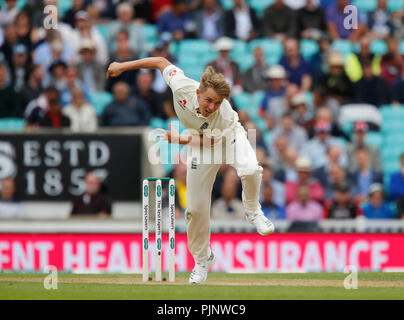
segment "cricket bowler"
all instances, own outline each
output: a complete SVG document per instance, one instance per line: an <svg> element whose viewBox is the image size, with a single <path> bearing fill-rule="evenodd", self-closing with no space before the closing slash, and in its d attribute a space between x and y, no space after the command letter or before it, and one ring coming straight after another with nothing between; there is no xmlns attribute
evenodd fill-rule
<svg viewBox="0 0 404 320"><path fill-rule="evenodd" d="M186 202L187 206L185 214L187 230L188 247L195 261L195 265L189 279L189 283L196 284L203 284L206 280L209 269L214 265L216 258L210 247L210 216L212 188L218 171L222 163L197 163L188 160L196 149L215 146L220 142L223 148L228 148L233 145L222 142L224 132L232 131L233 136L232 140L234 147L230 152L234 152L233 156L235 161L229 164L235 168L242 184L242 200L247 221L256 227L259 234L266 235L273 233L275 229L273 223L264 216L259 201L259 195L263 168L258 164L255 152L247 138L246 132L240 123L237 112L233 110L229 102L231 90L229 84L223 75L215 72L212 67L208 67L201 77L200 82L195 81L185 76L183 71L163 57L151 57L142 59L120 63L114 62L109 65L106 78L118 76L125 71L137 69L159 69L165 81L172 91L175 111L180 121L189 131L198 133L198 139L195 143L195 134L180 135L178 131L169 126L170 130L156 129L160 132L159 137L171 143L178 143L182 145L187 145L187 153Z"/></svg>

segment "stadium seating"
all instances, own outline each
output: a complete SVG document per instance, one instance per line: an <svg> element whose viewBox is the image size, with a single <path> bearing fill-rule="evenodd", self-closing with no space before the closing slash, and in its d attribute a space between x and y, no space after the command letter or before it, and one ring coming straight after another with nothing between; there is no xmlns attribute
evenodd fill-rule
<svg viewBox="0 0 404 320"><path fill-rule="evenodd" d="M60 17L64 17L64 14L71 8L72 4L71 0L58 0L57 6L60 12L59 11L59 15Z"/></svg>
<svg viewBox="0 0 404 320"><path fill-rule="evenodd" d="M404 8L404 1L402 0L388 0L387 5L389 11L392 12L398 10L403 10Z"/></svg>
<svg viewBox="0 0 404 320"><path fill-rule="evenodd" d="M385 41L381 39L377 39L377 40L372 41L370 48L371 52L374 54L379 55L383 55L387 53L387 46Z"/></svg>
<svg viewBox="0 0 404 320"><path fill-rule="evenodd" d="M351 3L354 5L358 8L359 12L367 12L375 10L377 7L377 0L355 0Z"/></svg>
<svg viewBox="0 0 404 320"><path fill-rule="evenodd" d="M331 47L335 50L340 52L343 56L344 58L349 54L351 54L354 50L353 51L353 46L351 42L349 40L339 39L340 40L336 40L333 42Z"/></svg>
<svg viewBox="0 0 404 320"><path fill-rule="evenodd" d="M90 94L90 101L93 106L94 106L95 110L97 116L100 116L107 105L113 101L113 95L109 92L103 91L99 91L101 92L95 92Z"/></svg>
<svg viewBox="0 0 404 320"><path fill-rule="evenodd" d="M319 52L319 47L316 41L308 39L304 39L300 41L300 47L301 53L304 59L310 61L311 57Z"/></svg>
<svg viewBox="0 0 404 320"><path fill-rule="evenodd" d="M3 118L1 119L0 120L0 131L4 131L4 132L8 131L12 132L19 131L23 131L24 129L25 124L23 119L19 118Z"/></svg>
<svg viewBox="0 0 404 320"><path fill-rule="evenodd" d="M258 17L262 17L266 8L269 6L273 4L274 0L248 0L248 4L249 3L251 7L255 9L258 16Z"/></svg>

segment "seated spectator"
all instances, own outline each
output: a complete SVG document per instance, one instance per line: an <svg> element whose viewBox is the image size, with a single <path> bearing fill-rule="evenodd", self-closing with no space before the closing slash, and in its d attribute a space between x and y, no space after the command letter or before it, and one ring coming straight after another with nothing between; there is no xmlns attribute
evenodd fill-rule
<svg viewBox="0 0 404 320"><path fill-rule="evenodd" d="M279 64L283 66L287 73L289 82L295 84L303 91L310 91L312 84L312 79L310 65L305 61L301 55L300 50L299 42L295 39L287 39L284 43L284 55L280 60Z"/></svg>
<svg viewBox="0 0 404 320"><path fill-rule="evenodd" d="M266 90L268 86L267 81L267 71L269 67L265 61L264 51L259 47L255 47L253 52L255 61L255 64L245 72L243 79L243 86L244 90L250 93L254 93L256 91L262 90Z"/></svg>
<svg viewBox="0 0 404 320"><path fill-rule="evenodd" d="M97 130L97 117L93 106L85 101L84 95L82 90L78 88L74 88L72 95L73 95L71 104L64 107L62 111L63 114L70 119L70 128L72 132L93 132Z"/></svg>
<svg viewBox="0 0 404 320"><path fill-rule="evenodd" d="M278 220L285 219L285 208L280 206L273 202L273 187L269 184L263 186L263 195L262 199L260 203L261 204L261 208L265 216L272 221L273 220Z"/></svg>
<svg viewBox="0 0 404 320"><path fill-rule="evenodd" d="M20 93L20 108L22 113L24 113L25 109L30 101L39 97L39 96L43 91L42 81L44 76L44 70L41 66L37 65L32 65L29 69L29 75L28 82L25 84Z"/></svg>
<svg viewBox="0 0 404 320"><path fill-rule="evenodd" d="M263 22L263 26L264 36L272 38L278 38L279 40L283 40L287 38L292 38L296 37L297 32L296 19L296 14L293 9L292 9L285 4L283 0L276 0L272 5L265 9L264 13Z"/></svg>
<svg viewBox="0 0 404 320"><path fill-rule="evenodd" d="M362 65L363 73L363 77L359 81L355 83L355 101L358 103L365 103L374 105L379 108L382 105L390 103L391 99L390 89L384 79L379 76L375 76L372 71L372 65L370 61L364 61Z"/></svg>
<svg viewBox="0 0 404 320"><path fill-rule="evenodd" d="M308 107L303 93L298 93L292 96L291 103L291 109L292 115L295 120L296 124L305 130L305 135L307 140L309 134L310 134L314 124L314 120L312 112L310 111Z"/></svg>
<svg viewBox="0 0 404 320"><path fill-rule="evenodd" d="M325 121L331 124L331 128L330 135L334 137L344 138L347 142L351 140L350 136L345 133L341 128L339 124L335 119L336 117L338 120L338 116L334 117L334 114L331 108L323 106L316 109L315 117L309 135L312 138L315 134L314 126L317 121Z"/></svg>
<svg viewBox="0 0 404 320"><path fill-rule="evenodd" d="M404 67L401 72L401 75L398 77L396 79L393 83L392 88L392 104L404 104Z"/></svg>
<svg viewBox="0 0 404 320"><path fill-rule="evenodd" d="M353 194L357 199L360 204L368 199L370 185L373 183L383 183L383 177L382 173L376 171L371 167L370 156L368 151L364 148L358 148L355 153L356 161L358 165L358 169L350 174L349 180L351 181L354 188Z"/></svg>
<svg viewBox="0 0 404 320"><path fill-rule="evenodd" d="M128 3L121 3L116 7L116 12L117 20L110 22L108 26L107 39L108 51L111 53L115 52L117 48L116 34L125 29L129 36L129 42L130 48L133 53L138 56L146 51L146 43L142 33L141 25L133 21L133 18L135 14L132 6Z"/></svg>
<svg viewBox="0 0 404 320"><path fill-rule="evenodd" d="M241 200L237 198L237 185L230 183L224 182L221 187L221 198L218 199L213 203L211 213L213 219L222 220L241 220L245 218L244 212L244 208Z"/></svg>
<svg viewBox="0 0 404 320"><path fill-rule="evenodd" d="M289 221L302 221L307 222L312 221L312 222L321 220L323 215L323 211L321 205L310 197L310 192L308 186L300 186L297 190L297 199L288 204L286 208L286 219Z"/></svg>
<svg viewBox="0 0 404 320"><path fill-rule="evenodd" d="M150 111L145 103L137 98L133 97L130 97L130 87L124 82L119 82L114 85L113 89L114 101L107 105L101 116L101 126L148 126L150 119Z"/></svg>
<svg viewBox="0 0 404 320"><path fill-rule="evenodd" d="M186 0L174 0L173 6L172 10L168 11L158 17L156 24L159 34L167 32L172 34L172 38L176 41L180 41L187 37L188 29L187 25L191 18L190 14L188 13L187 2Z"/></svg>
<svg viewBox="0 0 404 320"><path fill-rule="evenodd" d="M52 100L59 99L59 94L58 90L54 87L47 87L42 94L35 99L29 102L26 108L24 113L24 117L26 125L26 129L34 128L38 127L40 117L44 114L49 110L49 101Z"/></svg>
<svg viewBox="0 0 404 320"><path fill-rule="evenodd" d="M53 99L49 101L49 107L48 111L44 113L39 115L39 127L42 128L48 128L59 129L65 127L70 127L70 119L64 115L62 113L61 104L59 100L57 99Z"/></svg>
<svg viewBox="0 0 404 320"><path fill-rule="evenodd" d="M331 131L331 126L329 122L322 120L317 120L314 127L315 135L313 138L308 141L302 149L301 154L311 159L313 170L326 165L327 159L327 151L328 147L332 146L336 146L340 147L341 151L340 163L343 167L347 167L347 159L346 150L344 145L341 140L330 135Z"/></svg>
<svg viewBox="0 0 404 320"><path fill-rule="evenodd" d="M27 82L29 75L29 54L28 50L26 46L22 44L19 44L13 47L13 63L11 67L11 73L12 83L16 92L19 93Z"/></svg>
<svg viewBox="0 0 404 320"><path fill-rule="evenodd" d="M367 14L367 25L373 39L374 38L385 38L394 31L394 26L390 18L390 14L387 7L387 0L377 0L377 6L376 10L369 11Z"/></svg>
<svg viewBox="0 0 404 320"><path fill-rule="evenodd" d="M363 205L363 213L366 218L371 219L391 219L395 217L389 203L384 200L384 195L383 184L375 183L370 186L369 194L369 201Z"/></svg>
<svg viewBox="0 0 404 320"><path fill-rule="evenodd" d="M15 25L12 23L8 24L4 27L4 41L0 46L0 50L4 55L8 65L11 66L13 63L13 58L12 60L13 52L13 48L17 45L19 41ZM0 30L2 29L1 27Z"/></svg>
<svg viewBox="0 0 404 320"><path fill-rule="evenodd" d="M336 5L331 5L326 13L327 29L330 36L333 41L340 39L347 39L352 42L356 42L362 34L365 29L360 15L358 15L357 28L346 28L344 22L347 16L344 11L347 6L351 4L351 0L336 0Z"/></svg>
<svg viewBox="0 0 404 320"><path fill-rule="evenodd" d="M7 69L4 64L0 64L0 102L1 100L0 107L0 118L12 117L16 117L20 116L19 111L17 108L17 95L12 85L9 84L7 80Z"/></svg>
<svg viewBox="0 0 404 320"><path fill-rule="evenodd" d="M94 44L91 39L87 39L82 41L79 49L79 53L81 57L81 62L77 64L77 68L79 75L80 80L83 82L89 92L103 91L105 87L105 70L104 66L95 59L97 50Z"/></svg>
<svg viewBox="0 0 404 320"><path fill-rule="evenodd" d="M68 66L64 61L60 60L56 60L50 65L49 69L50 79L49 83L50 83L56 87L59 91L61 91L65 89L67 84L67 80L66 73Z"/></svg>
<svg viewBox="0 0 404 320"><path fill-rule="evenodd" d="M342 167L341 164L340 158L341 154L341 150L340 147L336 146L329 146L326 151L327 160L325 163L325 165L314 170L313 175L315 177L320 180L321 184L325 187L330 183L329 179L331 178L330 172L331 168L336 167L334 166Z"/></svg>
<svg viewBox="0 0 404 320"><path fill-rule="evenodd" d="M389 194L390 200L396 202L397 209L397 213L398 217L403 218L404 218L404 154L401 154L400 159L400 171L392 174L390 178L389 190Z"/></svg>
<svg viewBox="0 0 404 320"><path fill-rule="evenodd" d="M266 164L262 165L263 170L262 175L262 186L260 194L260 198L261 204L264 200L264 195L263 191L266 186L271 186L272 190L271 191L272 196L271 201L271 203L273 203L279 207L284 207L285 203L285 188L284 183L274 178L274 173L272 167Z"/></svg>
<svg viewBox="0 0 404 320"><path fill-rule="evenodd" d="M232 38L236 38L243 41L249 41L258 37L259 36L260 22L257 17L255 9L249 7L245 0L234 0L234 7L230 10L226 11L224 16L226 36Z"/></svg>
<svg viewBox="0 0 404 320"><path fill-rule="evenodd" d="M0 27L2 27L11 23L13 23L20 10L17 5L17 1L12 1L8 0L10 1L4 1L5 5L1 7L0 14Z"/></svg>
<svg viewBox="0 0 404 320"><path fill-rule="evenodd" d="M109 197L102 189L102 184L99 178L95 172L88 172L85 178L85 183L86 187L85 191L82 195L75 198L72 205L71 215L89 214L96 215L101 218L107 217L111 215L111 201Z"/></svg>
<svg viewBox="0 0 404 320"><path fill-rule="evenodd" d="M327 25L326 27L325 13L323 9L317 5L316 0L307 0L305 6L297 11L297 34L298 38L302 38L309 39L319 40L326 31Z"/></svg>
<svg viewBox="0 0 404 320"><path fill-rule="evenodd" d="M60 92L60 97L62 105L63 106L64 106L70 103L72 99L72 92L76 87L81 88L87 101L90 101L90 96L89 91L84 83L80 80L78 70L76 67L70 66L66 69L66 81L65 85Z"/></svg>
<svg viewBox="0 0 404 320"><path fill-rule="evenodd" d="M323 175L319 174L316 169L313 175L320 180L322 184L324 187L326 194L326 199L330 199L333 197L334 193L335 186L340 185L346 184L347 182L347 173L345 169L341 166L338 164L332 164L334 165L330 166L329 170L325 172L326 176L325 175L325 179L323 182Z"/></svg>
<svg viewBox="0 0 404 320"><path fill-rule="evenodd" d="M153 79L154 81L154 76L153 71L149 70L139 70L136 80L136 88L134 91L135 96L139 99L143 101L147 106L150 111L152 117L167 118L163 108L162 96L158 93L152 89Z"/></svg>
<svg viewBox="0 0 404 320"><path fill-rule="evenodd" d="M319 85L319 81L323 74L327 74L329 72L328 67L327 61L329 56L332 49L331 45L331 41L328 34L324 34L318 41L319 51L311 56L310 61L309 61L312 72L313 83L313 87L317 87Z"/></svg>
<svg viewBox="0 0 404 320"><path fill-rule="evenodd" d="M273 146L269 151L271 160L275 165L275 171L285 167L286 163L285 161L286 159L286 152L289 147L289 142L287 136L281 135L279 135L279 136L275 138L273 142Z"/></svg>
<svg viewBox="0 0 404 320"><path fill-rule="evenodd" d="M289 146L293 147L295 149L299 152L307 141L308 139L307 135L305 130L296 124L291 112L288 113L286 113L282 116L280 124L275 127L272 133L272 139L277 139L275 138L281 135L287 136L289 142Z"/></svg>
<svg viewBox="0 0 404 320"><path fill-rule="evenodd" d="M33 48L33 39L31 35L32 33L32 29L31 16L29 12L27 10L23 9L17 15L14 23L16 27L16 31L19 39L19 43L24 45L27 49L27 52L31 52ZM28 57L29 62L31 62L31 57Z"/></svg>
<svg viewBox="0 0 404 320"><path fill-rule="evenodd" d="M200 9L196 10L193 16L193 20L195 23L195 27L196 33L198 38L207 40L211 41L215 41L225 35L225 30L224 15L223 11L219 5L218 5L216 0L202 0L201 2L202 4Z"/></svg>
<svg viewBox="0 0 404 320"><path fill-rule="evenodd" d="M269 80L269 87L265 94L259 112L260 117L267 119L268 129L272 129L276 123L280 120L282 116L287 110L285 103L286 85L286 73L283 67L279 65L275 65L270 67L267 72L267 76Z"/></svg>
<svg viewBox="0 0 404 320"><path fill-rule="evenodd" d="M370 62L371 68L372 73L376 76L380 76L381 66L381 57L372 53L370 47L372 39L367 35L362 37L361 37L359 41L360 45L360 49L358 53L351 53L346 57L345 70L348 76L352 82L356 82L363 78L364 73L363 70L363 66L365 62Z"/></svg>
<svg viewBox="0 0 404 320"><path fill-rule="evenodd" d="M278 165L275 174L275 179L276 179L282 182L289 181L297 182L298 180L298 175L296 166L296 162L298 158L298 153L294 148L290 147L288 147L285 152L284 157L284 162L279 167Z"/></svg>
<svg viewBox="0 0 404 320"><path fill-rule="evenodd" d="M290 203L296 200L298 195L298 189L302 186L307 186L309 193L311 199L320 203L324 202L325 196L325 192L320 182L312 176L311 162L309 158L299 157L296 162L296 168L298 176L298 181L286 181L285 185L286 195L286 203Z"/></svg>
<svg viewBox="0 0 404 320"><path fill-rule="evenodd" d="M349 185L345 183L334 186L334 195L332 199L326 202L324 209L324 219L353 219L361 215L362 211L353 199L351 198Z"/></svg>
<svg viewBox="0 0 404 320"><path fill-rule="evenodd" d="M67 23L68 24L74 29L76 26L75 15L80 11L86 10L85 9L85 2L88 2L84 0L73 0L71 8L66 11L63 17L63 22Z"/></svg>
<svg viewBox="0 0 404 320"><path fill-rule="evenodd" d="M353 84L347 75L344 70L344 61L342 56L338 51L334 51L330 53L328 59L328 63L329 73L323 75L320 79L315 91L321 91L324 96L327 97L327 104L330 104L330 99L334 100L337 107L342 104L348 103L352 100L354 92L354 88Z"/></svg>
<svg viewBox="0 0 404 320"><path fill-rule="evenodd" d="M15 194L15 181L11 178L5 178L1 180L0 187L1 194L0 201L0 219L15 219L24 218L25 214L25 211L21 203L15 200L14 196Z"/></svg>
<svg viewBox="0 0 404 320"><path fill-rule="evenodd" d="M396 78L400 76L403 68L404 60L404 55L400 52L399 48L400 40L394 37L390 37L386 40L387 48L387 53L382 57L381 64L381 71L380 76L386 81L389 86L391 86Z"/></svg>
<svg viewBox="0 0 404 320"><path fill-rule="evenodd" d="M242 84L242 79L238 64L230 59L230 52L232 49L234 44L232 39L226 37L222 37L214 43L214 50L220 52L218 58L207 65L214 67L216 72L222 73L232 88L233 92L238 90L242 90L241 86Z"/></svg>
<svg viewBox="0 0 404 320"><path fill-rule="evenodd" d="M348 169L350 172L357 171L358 167L355 154L358 149L363 148L367 150L370 155L371 162L371 166L375 171L381 172L382 170L381 160L380 153L377 147L372 146L367 144L365 141L368 130L368 126L366 122L359 121L354 124L353 129L354 140L348 144L347 148L348 162Z"/></svg>

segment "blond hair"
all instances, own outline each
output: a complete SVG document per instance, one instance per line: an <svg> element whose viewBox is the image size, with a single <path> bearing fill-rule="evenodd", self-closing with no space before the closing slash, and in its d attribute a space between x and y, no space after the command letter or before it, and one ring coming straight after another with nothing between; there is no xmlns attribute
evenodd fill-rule
<svg viewBox="0 0 404 320"><path fill-rule="evenodd" d="M201 92L205 92L208 88L212 88L218 95L227 99L229 99L231 91L229 83L226 80L223 74L219 73L216 73L213 67L212 66L208 66L203 74L202 73L200 84L200 90Z"/></svg>

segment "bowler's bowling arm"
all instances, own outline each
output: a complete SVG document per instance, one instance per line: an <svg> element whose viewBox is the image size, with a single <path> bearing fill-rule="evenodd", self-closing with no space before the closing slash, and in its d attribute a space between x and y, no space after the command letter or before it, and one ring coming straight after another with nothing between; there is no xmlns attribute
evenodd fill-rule
<svg viewBox="0 0 404 320"><path fill-rule="evenodd" d="M117 77L122 73L126 71L140 69L159 69L162 74L166 66L172 65L170 61L163 57L150 57L137 60L123 62L119 63L120 62L114 62L109 65L107 72L107 78L112 77Z"/></svg>

